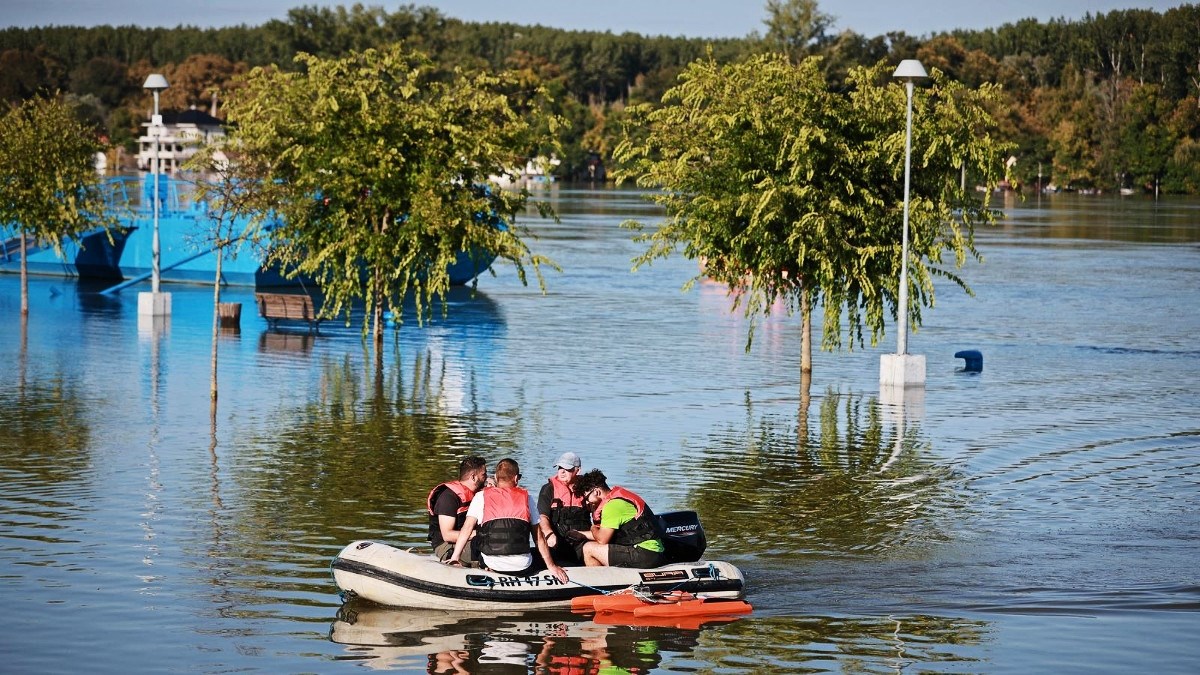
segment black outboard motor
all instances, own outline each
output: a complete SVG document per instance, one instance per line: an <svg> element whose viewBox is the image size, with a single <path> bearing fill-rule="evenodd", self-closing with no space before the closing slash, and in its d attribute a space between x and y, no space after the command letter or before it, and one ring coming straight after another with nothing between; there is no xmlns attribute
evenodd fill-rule
<svg viewBox="0 0 1200 675"><path fill-rule="evenodd" d="M665 546L667 563L697 561L702 557L707 545L706 536L695 511L673 511L657 515Z"/></svg>

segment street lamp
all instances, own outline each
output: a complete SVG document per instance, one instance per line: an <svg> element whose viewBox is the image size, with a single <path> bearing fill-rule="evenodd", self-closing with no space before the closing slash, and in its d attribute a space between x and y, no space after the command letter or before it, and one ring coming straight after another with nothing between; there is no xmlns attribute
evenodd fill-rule
<svg viewBox="0 0 1200 675"><path fill-rule="evenodd" d="M904 80L907 93L907 107L902 243L902 262L898 293L898 312L899 318L897 352L893 355L884 355L881 359L881 384L896 386L925 385L925 360L923 355L909 355L907 347L908 312L908 282L907 278L908 256L909 202L911 163L912 107L914 80L927 77L927 72L917 59L902 60L892 76Z"/></svg>
<svg viewBox="0 0 1200 675"><path fill-rule="evenodd" d="M160 92L168 87L168 82L162 74L155 73L149 75L143 84L143 88L152 91L154 104L150 130L153 146L152 172L153 178L153 198L152 267L152 290L150 294L139 294L139 314L147 314L153 316L168 315L172 312L170 294L160 293L160 239L159 232L160 192L159 175L161 170L160 147L160 137L162 129L162 117L159 112L159 100Z"/></svg>

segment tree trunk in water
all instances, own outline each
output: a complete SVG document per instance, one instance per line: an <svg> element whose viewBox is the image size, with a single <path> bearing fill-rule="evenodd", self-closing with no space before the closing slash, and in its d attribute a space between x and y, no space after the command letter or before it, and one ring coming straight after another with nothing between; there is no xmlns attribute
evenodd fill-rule
<svg viewBox="0 0 1200 675"><path fill-rule="evenodd" d="M29 311L28 286L27 263L27 241L25 232L22 230L18 232L21 239L21 258L20 275L21 297L21 315L27 318Z"/></svg>
<svg viewBox="0 0 1200 675"><path fill-rule="evenodd" d="M812 367L812 347L811 324L811 305L807 293L802 292L801 297L802 331L801 354L801 371L802 375L808 375L811 379Z"/></svg>
<svg viewBox="0 0 1200 675"><path fill-rule="evenodd" d="M28 353L28 318L27 314L22 314L20 318L20 346L18 360L18 392L19 400L23 402L24 398L27 379Z"/></svg>
<svg viewBox="0 0 1200 675"><path fill-rule="evenodd" d="M802 454L806 452L809 439L808 418L809 420L809 410L811 403L811 372L801 372L800 406L798 416L797 434L798 432L797 445L798 452Z"/></svg>
<svg viewBox="0 0 1200 675"><path fill-rule="evenodd" d="M382 358L383 340L383 317L382 300L383 296L382 287L381 272L377 265L374 272L372 293L374 297L374 310L373 314L374 328L373 333L376 355L377 360Z"/></svg>
<svg viewBox="0 0 1200 675"><path fill-rule="evenodd" d="M218 397L218 344L220 321L220 282L222 270L222 249L218 245L216 260L216 273L214 285L214 302L212 336L211 373L210 398L214 405L213 412L215 416L215 403Z"/></svg>

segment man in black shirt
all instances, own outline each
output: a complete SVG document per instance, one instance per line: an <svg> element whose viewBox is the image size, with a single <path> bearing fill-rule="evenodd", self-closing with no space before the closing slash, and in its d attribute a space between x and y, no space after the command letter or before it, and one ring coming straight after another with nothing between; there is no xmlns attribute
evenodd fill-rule
<svg viewBox="0 0 1200 675"><path fill-rule="evenodd" d="M433 488L427 499L427 508L430 516L429 529L429 540L434 550L434 555L440 560L445 561L453 551L463 525L468 507L475 493L483 487L487 478L487 466L484 458L472 456L461 460L458 480L443 483ZM473 547L466 546L461 556L462 564L467 565L475 562Z"/></svg>

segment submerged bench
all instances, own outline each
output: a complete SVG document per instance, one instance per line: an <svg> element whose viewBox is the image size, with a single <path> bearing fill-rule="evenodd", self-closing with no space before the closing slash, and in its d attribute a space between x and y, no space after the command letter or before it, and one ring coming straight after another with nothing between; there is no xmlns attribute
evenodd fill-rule
<svg viewBox="0 0 1200 675"><path fill-rule="evenodd" d="M256 293L256 299L259 315L268 321L269 328L274 329L280 320L297 321L303 321L308 323L310 331L315 330L319 331L319 323L311 296L303 294L271 293Z"/></svg>

